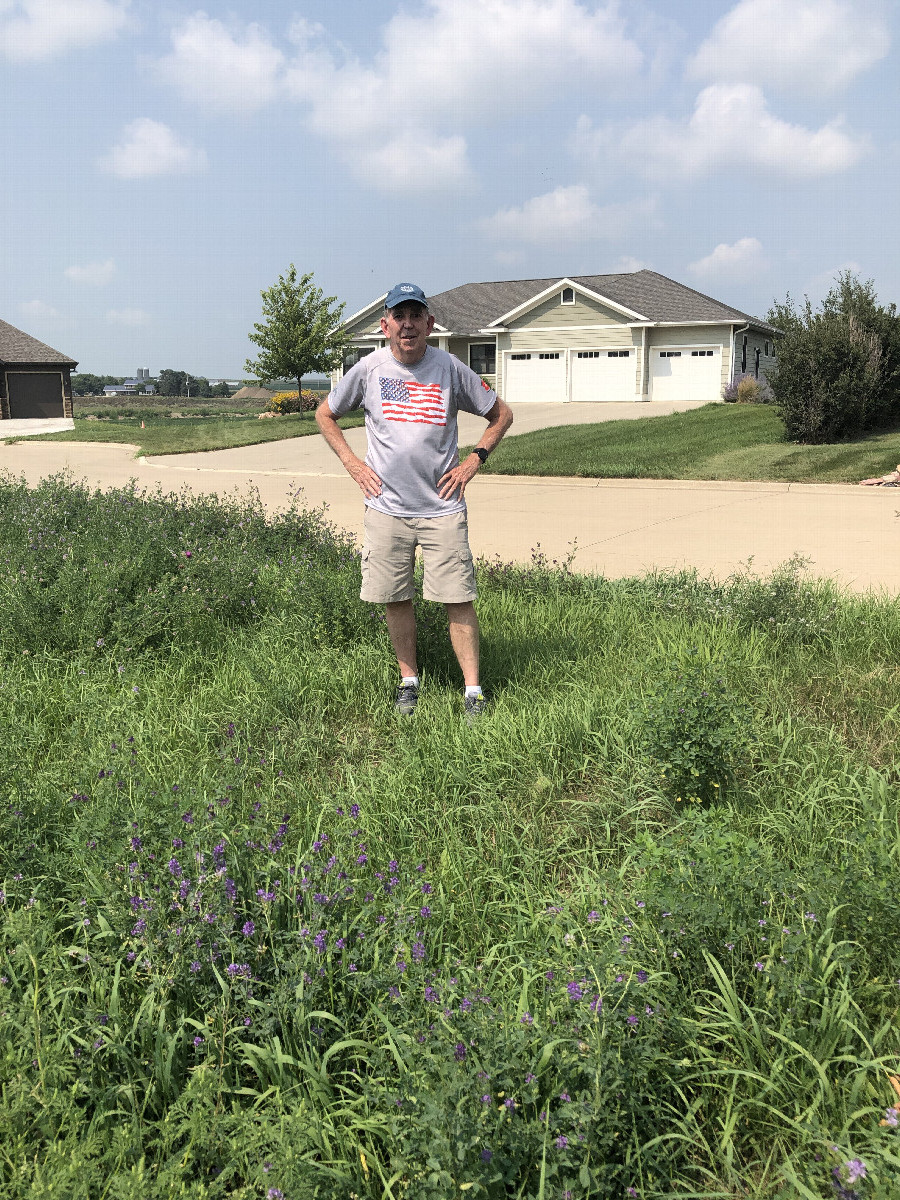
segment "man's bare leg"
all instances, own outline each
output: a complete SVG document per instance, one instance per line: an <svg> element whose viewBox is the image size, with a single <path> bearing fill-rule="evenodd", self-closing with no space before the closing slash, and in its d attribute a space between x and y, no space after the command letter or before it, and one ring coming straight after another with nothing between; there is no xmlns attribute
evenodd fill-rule
<svg viewBox="0 0 900 1200"><path fill-rule="evenodd" d="M401 676L407 678L418 676L416 653L416 623L412 600L386 604L386 621L389 635L394 652L397 658Z"/></svg>
<svg viewBox="0 0 900 1200"><path fill-rule="evenodd" d="M479 683L479 623L473 602L466 602L457 604L446 604L451 642L467 687L477 687Z"/></svg>

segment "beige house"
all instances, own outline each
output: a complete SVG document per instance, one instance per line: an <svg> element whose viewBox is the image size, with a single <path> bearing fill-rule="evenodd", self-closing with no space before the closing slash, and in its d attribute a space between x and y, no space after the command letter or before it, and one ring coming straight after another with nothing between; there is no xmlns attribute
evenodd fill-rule
<svg viewBox="0 0 900 1200"><path fill-rule="evenodd" d="M770 325L651 270L623 274L467 284L430 297L430 308L436 322L430 342L451 352L485 378L507 402L532 402L720 400L723 387L746 372L762 379L774 363L776 330ZM384 343L379 326L385 295L344 321L354 346L345 358L344 370Z"/></svg>

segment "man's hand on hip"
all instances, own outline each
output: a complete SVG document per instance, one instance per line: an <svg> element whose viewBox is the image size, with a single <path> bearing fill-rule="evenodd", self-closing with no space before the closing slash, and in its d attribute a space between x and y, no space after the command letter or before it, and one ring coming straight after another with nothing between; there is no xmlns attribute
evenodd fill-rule
<svg viewBox="0 0 900 1200"><path fill-rule="evenodd" d="M467 485L477 472L482 463L476 454L470 454L464 461L444 474L438 481L438 488L439 496L445 500L453 498L454 493L458 490L458 498L462 499Z"/></svg>
<svg viewBox="0 0 900 1200"><path fill-rule="evenodd" d="M378 475L361 459L356 457L343 464L348 473L358 485L367 498L375 498L381 494L382 482Z"/></svg>

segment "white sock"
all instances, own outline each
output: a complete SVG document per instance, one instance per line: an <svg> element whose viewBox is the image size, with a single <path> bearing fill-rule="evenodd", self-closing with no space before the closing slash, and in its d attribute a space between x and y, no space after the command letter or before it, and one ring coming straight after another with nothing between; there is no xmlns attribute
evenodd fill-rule
<svg viewBox="0 0 900 1200"><path fill-rule="evenodd" d="M402 676L401 680L401 684L405 686L407 685L411 685L417 688L419 687L419 678L417 674L412 676Z"/></svg>
<svg viewBox="0 0 900 1200"><path fill-rule="evenodd" d="M475 684L477 685L470 685L465 687L465 698L469 698L483 695L481 685Z"/></svg>

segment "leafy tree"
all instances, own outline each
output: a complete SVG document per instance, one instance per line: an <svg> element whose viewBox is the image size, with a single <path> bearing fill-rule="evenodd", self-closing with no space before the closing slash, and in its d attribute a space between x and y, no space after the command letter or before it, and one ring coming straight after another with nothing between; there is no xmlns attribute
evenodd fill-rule
<svg viewBox="0 0 900 1200"><path fill-rule="evenodd" d="M160 371L157 383L158 394L165 396L187 397L208 396L212 394L208 380L202 377L194 377L188 373L169 369Z"/></svg>
<svg viewBox="0 0 900 1200"><path fill-rule="evenodd" d="M111 384L121 384L125 377L116 377L109 375L99 375L88 373L76 373L71 376L73 394L81 396L102 394L104 387Z"/></svg>
<svg viewBox="0 0 900 1200"><path fill-rule="evenodd" d="M851 272L841 273L817 312L806 297L801 307L788 295L783 303L775 303L766 318L786 335L779 341L777 368L767 376L789 439L814 444L856 437L867 430L900 421L900 323L894 303L887 307L879 305L872 281L863 283Z"/></svg>
<svg viewBox="0 0 900 1200"><path fill-rule="evenodd" d="M248 335L251 341L261 348L256 360L248 360L244 367L262 384L283 376L297 381L298 394L302 391L302 376L311 372L326 373L340 365L349 339L339 323L344 309L344 304L336 304L336 297L325 297L321 289L313 285L313 273L306 273L298 277L295 265L291 264L288 270L272 287L261 292L264 322L254 324L254 331Z"/></svg>

